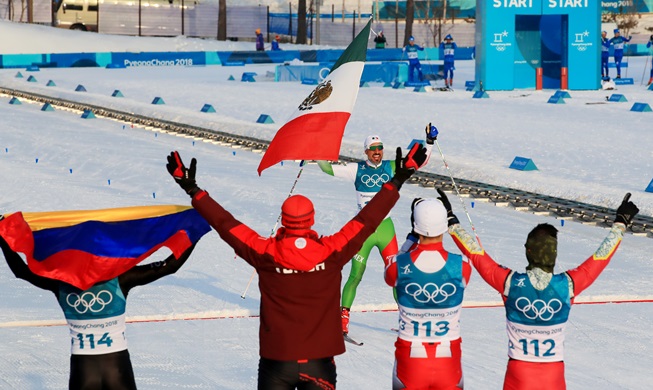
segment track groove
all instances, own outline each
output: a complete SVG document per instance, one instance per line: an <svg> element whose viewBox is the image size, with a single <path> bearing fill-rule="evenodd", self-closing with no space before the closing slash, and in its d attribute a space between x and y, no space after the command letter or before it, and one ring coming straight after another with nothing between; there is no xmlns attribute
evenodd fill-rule
<svg viewBox="0 0 653 390"><path fill-rule="evenodd" d="M570 219L585 224L603 226L611 226L616 211L609 208L507 187L458 178L454 178L462 196L473 198L479 201L493 202L497 206L510 207L515 209L540 215L549 215L561 219ZM89 110L98 116L172 133L182 134L260 153L268 148L269 141L195 126L182 123L152 118L132 113L74 101L52 97L35 93L0 87L0 93L41 103L49 103L53 106L82 111ZM410 178L409 183L427 187L438 187L449 192L454 191L450 177L428 172L419 171ZM653 238L653 217L641 215L636 216L629 232L634 234ZM342 155L338 157L341 162L356 162L360 159Z"/></svg>

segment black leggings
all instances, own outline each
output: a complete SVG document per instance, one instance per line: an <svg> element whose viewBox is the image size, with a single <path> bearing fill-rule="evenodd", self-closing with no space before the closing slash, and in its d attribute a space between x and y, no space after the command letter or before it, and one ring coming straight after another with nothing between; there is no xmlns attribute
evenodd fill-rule
<svg viewBox="0 0 653 390"><path fill-rule="evenodd" d="M334 390L336 387L336 366L333 357L299 362L295 361L281 361L266 359L261 357L259 361L258 382L258 390Z"/></svg>
<svg viewBox="0 0 653 390"><path fill-rule="evenodd" d="M69 390L135 390L136 386L132 367L129 354L127 350L99 355L71 355L70 364L70 369Z"/></svg>

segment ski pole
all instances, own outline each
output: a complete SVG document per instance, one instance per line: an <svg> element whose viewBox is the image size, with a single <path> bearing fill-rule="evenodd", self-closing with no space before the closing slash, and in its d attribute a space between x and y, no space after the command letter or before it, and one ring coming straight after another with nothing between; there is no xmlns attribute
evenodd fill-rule
<svg viewBox="0 0 653 390"><path fill-rule="evenodd" d="M464 202L461 196L456 183L454 179L444 155L436 138L435 142L444 164L451 180L454 188L469 222L472 230L479 245L482 249L482 245L476 231L475 227L467 210Z"/></svg>
<svg viewBox="0 0 653 390"><path fill-rule="evenodd" d="M297 183L303 171L305 164L305 160L302 160L300 164L300 169L294 182L287 196L288 199L293 193ZM256 273L254 269L243 293L241 296L242 299L245 299L248 290L251 284ZM271 230L270 236L272 236L276 230L277 227L281 219L282 215L280 212L275 224ZM233 257L235 258L238 256L236 255Z"/></svg>
<svg viewBox="0 0 653 390"><path fill-rule="evenodd" d="M648 62L650 55L646 57L646 61L645 65L643 69L642 77L640 82L640 86L642 86L644 81L646 70L648 66ZM653 67L653 62L652 65Z"/></svg>

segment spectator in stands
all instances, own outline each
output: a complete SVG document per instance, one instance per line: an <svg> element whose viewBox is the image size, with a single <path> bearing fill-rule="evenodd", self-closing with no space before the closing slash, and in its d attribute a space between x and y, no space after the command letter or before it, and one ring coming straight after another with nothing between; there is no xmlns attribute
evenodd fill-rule
<svg viewBox="0 0 653 390"><path fill-rule="evenodd" d="M274 40L271 43L271 50L274 51L278 51L283 50L279 48L280 36L278 35L276 35Z"/></svg>
<svg viewBox="0 0 653 390"><path fill-rule="evenodd" d="M386 44L386 38L382 30L381 29L374 39L376 49L384 49Z"/></svg>
<svg viewBox="0 0 653 390"><path fill-rule="evenodd" d="M260 29L256 29L255 31L256 35L256 51L265 51L264 44L264 39Z"/></svg>

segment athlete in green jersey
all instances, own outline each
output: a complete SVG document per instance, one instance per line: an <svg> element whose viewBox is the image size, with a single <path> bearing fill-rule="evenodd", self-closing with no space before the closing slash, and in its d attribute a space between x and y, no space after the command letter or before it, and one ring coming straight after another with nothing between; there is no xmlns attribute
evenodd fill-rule
<svg viewBox="0 0 653 390"><path fill-rule="evenodd" d="M358 209L362 209L377 192L381 190L382 185L393 177L395 172L395 160L383 160L383 143L378 135L369 135L364 142L366 160L355 163L343 165L334 165L327 161L322 160L317 162L322 171L332 176L345 178L353 182L356 190ZM342 305L341 312L343 333L347 334L349 330L349 322L350 310L356 295L356 290L364 274L368 257L374 247L378 249L386 267L389 263L389 259L398 253L398 247L394 225L389 213L376 230L364 243L362 247L352 260L350 274L342 293ZM426 143L427 159L423 166L427 164L430 156L432 146L437 136L437 129L429 124L426 128Z"/></svg>

